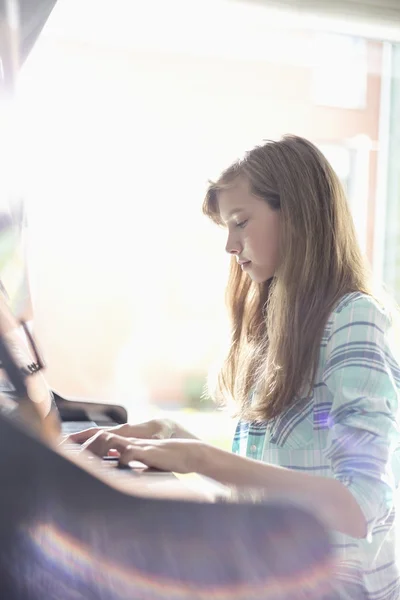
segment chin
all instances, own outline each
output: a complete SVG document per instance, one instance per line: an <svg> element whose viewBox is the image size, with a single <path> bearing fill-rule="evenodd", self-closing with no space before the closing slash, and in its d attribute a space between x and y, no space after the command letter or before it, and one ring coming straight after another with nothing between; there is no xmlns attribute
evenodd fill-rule
<svg viewBox="0 0 400 600"><path fill-rule="evenodd" d="M249 274L250 279L251 278L253 282L258 284L262 284L273 278L273 276L265 276Z"/></svg>
<svg viewBox="0 0 400 600"><path fill-rule="evenodd" d="M274 277L274 273L268 272L270 271L261 273L255 269L249 271L248 274L251 279L254 283L261 284L265 283L270 280Z"/></svg>

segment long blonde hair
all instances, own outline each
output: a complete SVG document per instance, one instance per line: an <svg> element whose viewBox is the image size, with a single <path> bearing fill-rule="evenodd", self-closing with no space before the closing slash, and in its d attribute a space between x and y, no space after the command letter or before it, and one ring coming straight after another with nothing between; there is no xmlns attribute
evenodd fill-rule
<svg viewBox="0 0 400 600"><path fill-rule="evenodd" d="M239 176L247 179L253 194L264 199L271 207L281 211L280 262L273 279L261 284L253 283L232 257L226 297L232 327L230 348L218 378L216 397L225 401L233 398L237 404L240 417L252 421L271 419L281 414L294 402L310 393L314 382L323 330L330 313L342 296L355 291L371 294L369 273L359 248L352 218L341 183L324 155L308 140L296 136L285 136L282 140L257 146L223 172L216 182L210 182L203 206L203 212L214 221L221 224L218 203L218 192L233 185ZM254 401L249 401L255 389Z"/></svg>

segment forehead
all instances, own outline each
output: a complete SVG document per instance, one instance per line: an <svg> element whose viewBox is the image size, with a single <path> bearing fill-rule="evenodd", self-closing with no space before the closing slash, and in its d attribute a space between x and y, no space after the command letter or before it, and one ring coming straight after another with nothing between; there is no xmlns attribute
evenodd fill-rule
<svg viewBox="0 0 400 600"><path fill-rule="evenodd" d="M227 221L233 213L248 209L257 204L257 198L252 193L248 181L243 178L238 178L232 185L225 189L219 190L217 198L219 213L223 221Z"/></svg>

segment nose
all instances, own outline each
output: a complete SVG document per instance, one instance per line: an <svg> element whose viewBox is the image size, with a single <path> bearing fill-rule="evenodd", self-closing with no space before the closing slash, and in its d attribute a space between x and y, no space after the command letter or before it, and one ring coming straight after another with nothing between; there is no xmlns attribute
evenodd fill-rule
<svg viewBox="0 0 400 600"><path fill-rule="evenodd" d="M242 246L239 239L235 237L234 232L230 232L228 235L227 243L226 244L225 249L228 254L235 255L239 255L242 251Z"/></svg>

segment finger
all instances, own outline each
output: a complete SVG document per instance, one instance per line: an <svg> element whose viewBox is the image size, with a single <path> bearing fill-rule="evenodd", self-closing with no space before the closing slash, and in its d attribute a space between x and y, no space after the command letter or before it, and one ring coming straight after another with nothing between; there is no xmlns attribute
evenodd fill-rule
<svg viewBox="0 0 400 600"><path fill-rule="evenodd" d="M73 434L71 434L66 438L68 441L80 444L84 443L87 440L92 437L99 431L100 431L100 428L93 427Z"/></svg>
<svg viewBox="0 0 400 600"><path fill-rule="evenodd" d="M121 425L109 427L94 427L86 429L68 436L68 440L72 442L79 443L83 443L87 440L95 435L101 431L108 431L117 433L119 435L124 435L128 436L129 430L129 426L125 424Z"/></svg>
<svg viewBox="0 0 400 600"><path fill-rule="evenodd" d="M154 422L146 422L137 424L121 426L121 431L117 431L116 433L123 436L132 438L143 439L151 439L157 428Z"/></svg>
<svg viewBox="0 0 400 600"><path fill-rule="evenodd" d="M105 430L96 430L94 435L82 443L82 450L87 450L94 454L99 456L103 456L107 455L110 449L115 447L111 442L111 440L119 437Z"/></svg>
<svg viewBox="0 0 400 600"><path fill-rule="evenodd" d="M107 431L111 431L110 432L123 437L133 437L131 433L132 426L126 423L124 424L118 425L114 427L108 428L107 427Z"/></svg>
<svg viewBox="0 0 400 600"><path fill-rule="evenodd" d="M119 456L119 452L118 451L114 449L110 449L108 452L108 456L118 457Z"/></svg>
<svg viewBox="0 0 400 600"><path fill-rule="evenodd" d="M145 446L142 444L135 442L135 440L131 440L124 448L119 448L119 463L123 465L128 465L134 461L137 461L147 466L154 466L151 460L152 454L152 446Z"/></svg>
<svg viewBox="0 0 400 600"><path fill-rule="evenodd" d="M57 446L61 446L68 443L72 443L72 440L71 440L69 435L63 435L59 438Z"/></svg>
<svg viewBox="0 0 400 600"><path fill-rule="evenodd" d="M143 466L153 467L156 466L156 457L154 453L159 442L130 438L130 439L107 432L99 432L93 439L88 441L87 449L99 456L109 455L112 451L119 455L119 463L122 465L129 465L136 462L138 467Z"/></svg>
<svg viewBox="0 0 400 600"><path fill-rule="evenodd" d="M130 445L134 443L132 439L120 436L107 431L99 431L91 438L84 443L82 447L83 449L88 450L98 456L106 456L112 449L120 454Z"/></svg>

